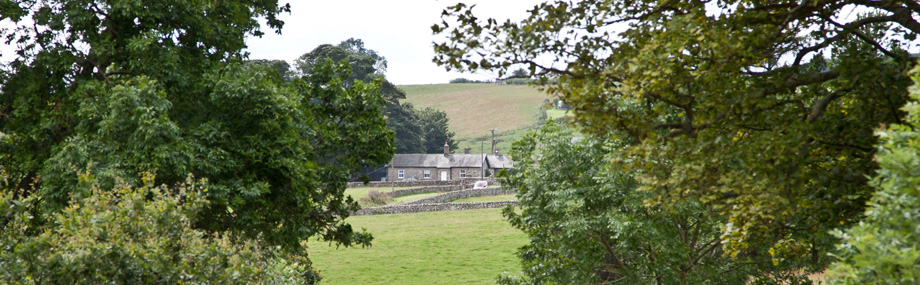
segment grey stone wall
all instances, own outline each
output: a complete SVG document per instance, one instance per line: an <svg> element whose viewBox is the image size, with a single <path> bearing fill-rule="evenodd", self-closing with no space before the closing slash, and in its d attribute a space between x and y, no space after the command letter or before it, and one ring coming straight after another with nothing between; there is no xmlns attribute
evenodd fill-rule
<svg viewBox="0 0 920 285"><path fill-rule="evenodd" d="M498 201L496 202L485 202L463 203L440 203L418 204L407 204L388 206L369 208L365 208L353 213L352 216L389 214L399 214L425 212L440 211L452 211L477 209L498 208L508 205L516 205L518 201Z"/></svg>
<svg viewBox="0 0 920 285"><path fill-rule="evenodd" d="M419 194L438 192L444 192L455 191L463 189L463 185L447 185L445 186L434 186L415 188L400 190L396 190L388 192L393 198L398 197L410 195Z"/></svg>
<svg viewBox="0 0 920 285"><path fill-rule="evenodd" d="M421 199L401 204L402 205L420 204L439 203L446 203L461 199L473 197L490 196L513 194L517 192L510 190L505 190L501 188L488 188L484 189L469 189L449 192L431 197Z"/></svg>
<svg viewBox="0 0 920 285"><path fill-rule="evenodd" d="M372 181L365 185L363 182L348 182L347 187L351 188L364 187L411 187L455 185L471 185L479 180L485 180L489 181L490 185L500 185L496 179L467 178L465 179L446 181L427 180L417 181Z"/></svg>

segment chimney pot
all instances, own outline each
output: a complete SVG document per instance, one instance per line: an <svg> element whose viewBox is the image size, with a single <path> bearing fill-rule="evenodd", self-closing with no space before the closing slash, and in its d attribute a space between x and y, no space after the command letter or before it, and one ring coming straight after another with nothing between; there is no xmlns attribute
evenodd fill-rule
<svg viewBox="0 0 920 285"><path fill-rule="evenodd" d="M464 153L466 154L470 154L471 148L472 147L467 146L469 147L464 148Z"/></svg>
<svg viewBox="0 0 920 285"><path fill-rule="evenodd" d="M450 151L449 153L449 146L447 142L445 142L444 149L444 154L445 156L449 155Z"/></svg>

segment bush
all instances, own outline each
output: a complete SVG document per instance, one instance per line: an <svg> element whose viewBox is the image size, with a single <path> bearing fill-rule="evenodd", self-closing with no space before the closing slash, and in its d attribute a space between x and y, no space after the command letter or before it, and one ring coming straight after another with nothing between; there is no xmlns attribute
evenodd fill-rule
<svg viewBox="0 0 920 285"><path fill-rule="evenodd" d="M389 193L384 192L380 192L376 190L372 190L368 192L366 197L360 199L361 204L374 206L385 205L393 198Z"/></svg>
<svg viewBox="0 0 920 285"><path fill-rule="evenodd" d="M913 75L915 84L911 94L913 101L905 105L904 110L908 112L905 125L894 125L888 130L883 129L877 132L881 139L876 157L880 170L870 184L878 189L869 204L865 220L847 231L838 231L837 235L843 238L843 242L838 246L840 261L834 264L828 274L834 282L846 284L917 284L920 280L920 218L920 155L920 134L914 127L920 125L920 91L917 84L920 84L920 68L915 68Z"/></svg>
<svg viewBox="0 0 920 285"><path fill-rule="evenodd" d="M259 239L239 241L230 236L209 236L205 232L191 228L197 213L210 205L204 196L208 190L206 182L189 179L182 185L171 189L152 186L153 175L146 175L143 187L133 188L122 185L110 190L101 190L95 185L88 185L84 190L84 196L74 195L69 206L49 217L45 226L35 222L39 201L37 194L25 199L13 199L10 189L0 192L0 233L0 280L13 283L87 284L108 283L148 284L153 283L311 283L319 280L306 257L294 256L269 248L261 248ZM83 182L89 181L90 175L81 175Z"/></svg>

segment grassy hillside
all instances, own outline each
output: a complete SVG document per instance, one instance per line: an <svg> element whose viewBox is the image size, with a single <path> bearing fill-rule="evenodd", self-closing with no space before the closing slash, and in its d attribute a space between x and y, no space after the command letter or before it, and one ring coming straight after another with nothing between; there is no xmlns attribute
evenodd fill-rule
<svg viewBox="0 0 920 285"><path fill-rule="evenodd" d="M310 242L310 257L316 267L320 269L325 284L491 284L504 270L516 275L521 273L520 263L513 253L528 240L523 233L512 228L501 215L501 209L485 209L479 210L435 212L408 214L349 217L346 221L356 228L365 228L376 237L371 248L338 248L319 242Z"/></svg>
<svg viewBox="0 0 920 285"><path fill-rule="evenodd" d="M475 84L435 84L433 85L412 85L398 86L408 94L405 102L409 102L419 108L431 107L445 111L450 119L451 130L455 132L461 148L469 146L477 153L480 149L480 140L485 140L486 152L489 148L490 129L496 129L496 136L503 135L503 140L507 146L499 145L502 149L507 150L511 140L523 133L513 131L533 126L537 121L538 111L544 100L551 97L531 86L517 85Z"/></svg>

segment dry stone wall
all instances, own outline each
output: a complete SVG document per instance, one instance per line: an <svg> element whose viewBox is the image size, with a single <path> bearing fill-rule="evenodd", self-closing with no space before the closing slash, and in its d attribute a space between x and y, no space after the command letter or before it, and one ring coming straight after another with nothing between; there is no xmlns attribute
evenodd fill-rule
<svg viewBox="0 0 920 285"><path fill-rule="evenodd" d="M497 185L500 183L495 179L464 179L462 180L439 181L435 180L411 181L373 181L366 184L362 182L348 182L346 186L350 188L367 187L398 187L435 186L458 185L465 185L470 186L477 181L482 180L489 181L490 185Z"/></svg>
<svg viewBox="0 0 920 285"><path fill-rule="evenodd" d="M369 208L365 208L352 213L352 216L391 214L399 214L425 212L442 211L447 211L470 210L476 209L499 208L508 205L516 205L518 201L499 201L497 202L482 202L460 203L440 203L418 204L406 204Z"/></svg>
<svg viewBox="0 0 920 285"><path fill-rule="evenodd" d="M442 194L405 203L400 205L422 204L437 203L446 203L461 199L473 197L492 196L512 194L516 192L512 190L507 190L500 188L487 188L485 189L471 189L455 191Z"/></svg>
<svg viewBox="0 0 920 285"><path fill-rule="evenodd" d="M463 189L463 185L447 185L445 186L435 186L415 188L399 190L395 190L387 193L392 197L398 197L410 195L429 193L438 192L444 192L455 191Z"/></svg>

